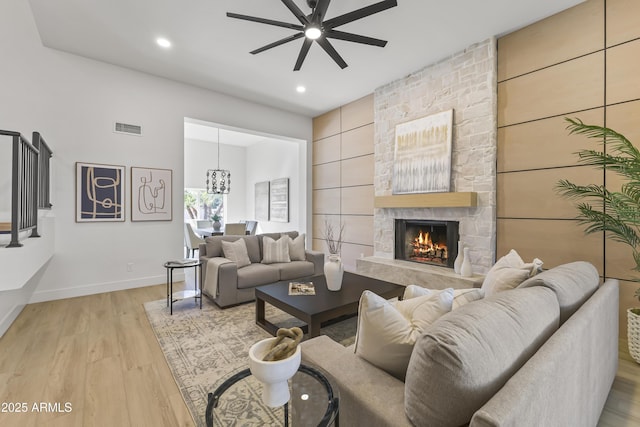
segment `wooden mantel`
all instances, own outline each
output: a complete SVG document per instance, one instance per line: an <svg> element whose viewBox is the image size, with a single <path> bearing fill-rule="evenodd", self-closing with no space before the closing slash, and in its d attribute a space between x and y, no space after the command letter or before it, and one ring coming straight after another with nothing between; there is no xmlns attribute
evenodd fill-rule
<svg viewBox="0 0 640 427"><path fill-rule="evenodd" d="M431 208L454 207L473 207L477 206L477 192L449 192L447 193L429 193L409 194L382 196L376 196L374 202L374 208Z"/></svg>

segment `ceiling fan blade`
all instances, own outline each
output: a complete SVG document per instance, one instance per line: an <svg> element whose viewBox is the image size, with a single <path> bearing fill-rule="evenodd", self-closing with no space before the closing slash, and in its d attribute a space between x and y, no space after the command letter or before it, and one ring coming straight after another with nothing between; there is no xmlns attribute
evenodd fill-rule
<svg viewBox="0 0 640 427"><path fill-rule="evenodd" d="M352 42L381 47L384 47L387 43L387 41L370 37L355 34L334 30L325 31L325 37L337 39Z"/></svg>
<svg viewBox="0 0 640 427"><path fill-rule="evenodd" d="M374 4L336 17L326 21L323 23L324 29L329 29L340 26L371 15L388 9L397 6L397 0L385 0Z"/></svg>
<svg viewBox="0 0 640 427"><path fill-rule="evenodd" d="M316 7L313 12L310 22L318 24L321 24L325 16L331 0L318 0Z"/></svg>
<svg viewBox="0 0 640 427"><path fill-rule="evenodd" d="M288 37L279 40L254 50L249 53L253 54L257 54L267 50L295 40L300 38L304 36L304 32L300 32Z"/></svg>
<svg viewBox="0 0 640 427"><path fill-rule="evenodd" d="M227 17L261 23L281 27L302 31L303 30L303 26L297 24L293 24L285 22L272 20L263 18L245 15L229 12L226 13Z"/></svg>
<svg viewBox="0 0 640 427"><path fill-rule="evenodd" d="M310 38L305 38L299 54L296 62L294 67L294 71L298 71L300 70L308 52L312 44L313 40L309 39Z"/></svg>
<svg viewBox="0 0 640 427"><path fill-rule="evenodd" d="M309 23L309 21L307 17L292 0L281 0L284 5L289 9L300 22L301 24L305 25Z"/></svg>
<svg viewBox="0 0 640 427"><path fill-rule="evenodd" d="M322 37L315 40L331 57L340 67L342 70L348 66L344 60L333 47L329 41L326 38Z"/></svg>

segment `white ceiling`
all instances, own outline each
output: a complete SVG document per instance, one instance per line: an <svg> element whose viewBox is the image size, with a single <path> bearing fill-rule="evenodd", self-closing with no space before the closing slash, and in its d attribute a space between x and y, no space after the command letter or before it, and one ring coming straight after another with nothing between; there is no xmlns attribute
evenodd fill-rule
<svg viewBox="0 0 640 427"><path fill-rule="evenodd" d="M399 0L397 7L339 27L340 30L388 40L387 46L382 48L335 40L330 41L349 66L342 71L316 43L312 46L301 70L292 72L302 41L300 39L252 56L249 51L293 34L294 30L228 18L226 11L295 23L299 23L280 0L163 0L29 0L40 36L45 46L160 76L306 115L315 116L373 92L377 87L411 73L489 37L507 33L584 1L582 0ZM379 0L333 0L327 12L327 19L373 4ZM164 37L174 43L169 50L161 49L155 42L156 37ZM304 12L311 12L304 0L294 0ZM296 92L297 85L307 86L304 95Z"/></svg>
<svg viewBox="0 0 640 427"><path fill-rule="evenodd" d="M258 143L273 142L283 143L284 142L297 143L298 141L291 139L264 134L260 134L243 129L232 128L196 119L185 118L184 127L184 136L186 140L209 142L214 143L219 142L224 145L231 145L244 147L248 147Z"/></svg>

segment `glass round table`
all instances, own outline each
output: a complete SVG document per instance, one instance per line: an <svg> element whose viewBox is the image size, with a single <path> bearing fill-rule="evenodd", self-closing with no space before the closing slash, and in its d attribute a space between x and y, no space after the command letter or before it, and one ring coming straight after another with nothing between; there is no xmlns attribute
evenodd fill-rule
<svg viewBox="0 0 640 427"><path fill-rule="evenodd" d="M285 405L273 408L265 405L262 401L262 384L252 376L248 368L235 371L217 383L214 393L208 393L208 402L205 417L207 427L235 425L304 426L320 426L339 425L339 392L337 386L329 375L318 368L307 365L301 364L297 372L289 382L291 398Z"/></svg>

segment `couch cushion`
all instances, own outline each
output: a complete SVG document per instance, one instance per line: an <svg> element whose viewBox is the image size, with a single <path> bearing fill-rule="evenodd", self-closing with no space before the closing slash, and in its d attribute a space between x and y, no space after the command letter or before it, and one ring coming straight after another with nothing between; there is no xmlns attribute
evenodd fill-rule
<svg viewBox="0 0 640 427"><path fill-rule="evenodd" d="M455 289L453 293L453 300L452 311L470 302L484 298L485 294L483 290L479 288L470 288L468 289ZM436 291L417 285L408 285L405 289L403 296L404 300L430 294Z"/></svg>
<svg viewBox="0 0 640 427"><path fill-rule="evenodd" d="M243 268L237 270L237 289L244 289L272 283L279 281L279 273L278 269L271 267L273 266L257 263L253 263Z"/></svg>
<svg viewBox="0 0 640 427"><path fill-rule="evenodd" d="M583 261L579 261L558 266L549 270L543 272L527 280L520 285L519 288L526 288L536 286L543 286L553 290L556 294L560 308L560 324L564 323L598 288L600 281L598 271L592 264Z"/></svg>
<svg viewBox="0 0 640 427"><path fill-rule="evenodd" d="M283 236L277 240L275 240L267 236L263 237L263 258L261 262L265 264L279 263L286 262L290 262L289 249L289 242L290 238L287 236Z"/></svg>
<svg viewBox="0 0 640 427"><path fill-rule="evenodd" d="M559 308L557 300L553 292L543 286L502 292L464 306L441 317L417 340L408 367L405 384L405 410L408 417L415 425L444 426L457 426L468 423L475 412L494 395L559 327Z"/></svg>
<svg viewBox="0 0 640 427"><path fill-rule="evenodd" d="M314 272L314 263L307 261L292 261L288 263L280 263L268 264L272 267L278 269L279 273L280 280L284 280L297 279L302 278L308 276L313 276Z"/></svg>
<svg viewBox="0 0 640 427"><path fill-rule="evenodd" d="M291 261L306 261L305 246L305 235L306 234L302 233L294 239L288 236L289 242L289 255Z"/></svg>
<svg viewBox="0 0 640 427"><path fill-rule="evenodd" d="M434 291L427 295L392 303L372 292L367 290L363 292L359 302L357 331L355 347L355 354L399 379L404 380L412 350L418 336L437 319L451 310L453 299L453 289L449 288L444 290Z"/></svg>
<svg viewBox="0 0 640 427"><path fill-rule="evenodd" d="M516 251L512 249L508 254L500 258L489 271L486 276L481 287L485 292L486 296L502 291L515 288L527 279L541 271L542 265L542 261L536 258L532 263L525 263Z"/></svg>
<svg viewBox="0 0 640 427"><path fill-rule="evenodd" d="M224 257L234 262L237 266L237 268L241 268L251 264L247 251L246 242L241 238L232 242L226 241L221 241Z"/></svg>
<svg viewBox="0 0 640 427"><path fill-rule="evenodd" d="M206 253L206 257L223 257L222 245L221 241L234 241L238 239L238 236L210 236L205 239ZM247 252L252 263L259 263L261 260L261 255L259 242L257 236L244 236L246 237L241 237L245 242L247 248Z"/></svg>

